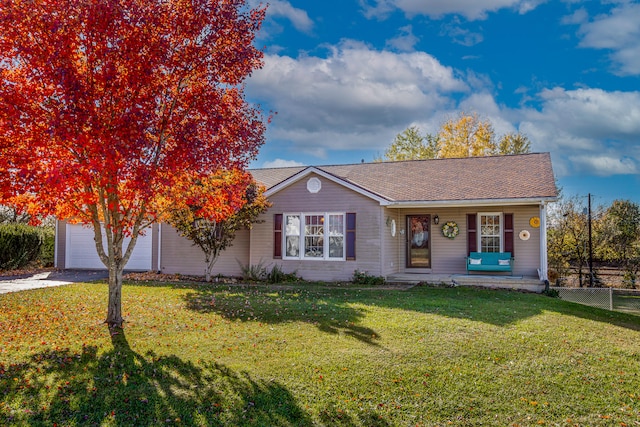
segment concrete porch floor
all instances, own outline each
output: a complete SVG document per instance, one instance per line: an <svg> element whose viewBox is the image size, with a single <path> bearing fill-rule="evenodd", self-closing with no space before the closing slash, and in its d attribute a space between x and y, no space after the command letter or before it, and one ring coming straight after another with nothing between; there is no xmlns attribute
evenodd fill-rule
<svg viewBox="0 0 640 427"><path fill-rule="evenodd" d="M476 274L440 274L418 273L398 273L386 277L386 281L390 283L406 283L411 284L426 283L435 285L440 284L458 286L477 286L490 288L519 290L531 292L541 293L545 287L544 282L535 277L511 276Z"/></svg>

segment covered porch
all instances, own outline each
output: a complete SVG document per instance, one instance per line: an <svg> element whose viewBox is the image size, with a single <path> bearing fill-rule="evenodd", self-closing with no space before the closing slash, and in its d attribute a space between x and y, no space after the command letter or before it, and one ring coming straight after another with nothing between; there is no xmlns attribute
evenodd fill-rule
<svg viewBox="0 0 640 427"><path fill-rule="evenodd" d="M513 276L478 274L443 274L421 273L397 273L386 276L385 280L389 283L401 283L412 284L425 283L435 285L441 284L451 286L477 286L498 289L507 289L539 293L543 292L545 288L544 282L537 277Z"/></svg>

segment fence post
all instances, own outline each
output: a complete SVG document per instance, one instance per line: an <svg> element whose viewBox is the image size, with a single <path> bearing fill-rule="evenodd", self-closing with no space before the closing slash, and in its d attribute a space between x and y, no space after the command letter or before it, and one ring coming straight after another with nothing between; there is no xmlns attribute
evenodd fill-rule
<svg viewBox="0 0 640 427"><path fill-rule="evenodd" d="M614 310L613 303L613 288L611 287L609 287L609 298L610 310L612 311Z"/></svg>

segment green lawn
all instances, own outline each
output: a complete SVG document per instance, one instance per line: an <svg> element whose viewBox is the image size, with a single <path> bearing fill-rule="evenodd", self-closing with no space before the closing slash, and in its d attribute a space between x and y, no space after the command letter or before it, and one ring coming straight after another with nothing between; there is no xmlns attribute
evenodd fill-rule
<svg viewBox="0 0 640 427"><path fill-rule="evenodd" d="M447 426L534 426L636 426L640 424L640 317L591 308L537 295L503 291L417 287L408 291L301 285L292 287L137 284L125 285L123 307L127 321L123 332L111 337L102 321L106 314L107 289L105 284L79 284L0 296L0 425L51 425L151 426L159 425L236 426Z"/></svg>

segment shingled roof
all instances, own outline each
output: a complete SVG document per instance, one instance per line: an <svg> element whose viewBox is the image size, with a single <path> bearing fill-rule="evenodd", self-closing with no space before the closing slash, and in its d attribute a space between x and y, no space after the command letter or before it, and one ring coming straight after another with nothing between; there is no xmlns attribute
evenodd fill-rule
<svg viewBox="0 0 640 427"><path fill-rule="evenodd" d="M250 171L256 180L266 186L268 190L306 176L305 171L318 171L332 177L338 182L342 182L361 189L365 192L373 194L393 204L417 202L446 202L544 200L555 200L558 196L549 153L529 153L531 154L390 162L365 163L338 165L260 169L255 169Z"/></svg>

